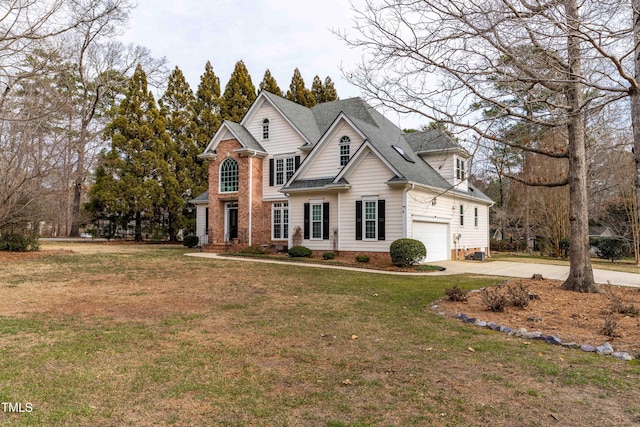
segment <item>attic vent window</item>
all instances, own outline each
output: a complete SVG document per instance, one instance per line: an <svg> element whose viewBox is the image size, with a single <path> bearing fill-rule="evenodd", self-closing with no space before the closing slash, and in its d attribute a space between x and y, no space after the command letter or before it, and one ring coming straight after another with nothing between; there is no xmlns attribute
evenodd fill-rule
<svg viewBox="0 0 640 427"><path fill-rule="evenodd" d="M415 162L402 148L395 145L392 145L392 146L396 152L397 152L407 161L412 163L416 163Z"/></svg>

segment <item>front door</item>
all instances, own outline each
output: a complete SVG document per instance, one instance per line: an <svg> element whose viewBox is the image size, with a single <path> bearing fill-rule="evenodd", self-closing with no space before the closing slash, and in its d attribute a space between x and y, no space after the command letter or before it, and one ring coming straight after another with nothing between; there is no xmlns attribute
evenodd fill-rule
<svg viewBox="0 0 640 427"><path fill-rule="evenodd" d="M225 206L225 241L230 241L238 237L238 207L237 202L228 202Z"/></svg>

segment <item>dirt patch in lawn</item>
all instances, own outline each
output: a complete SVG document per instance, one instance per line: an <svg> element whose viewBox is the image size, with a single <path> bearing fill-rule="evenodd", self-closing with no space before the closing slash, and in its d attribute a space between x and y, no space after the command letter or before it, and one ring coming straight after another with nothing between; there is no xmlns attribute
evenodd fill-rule
<svg viewBox="0 0 640 427"><path fill-rule="evenodd" d="M564 342L572 342L597 346L609 341L616 351L625 351L635 355L640 355L640 316L637 312L640 308L640 289L608 286L601 286L602 292L597 294L584 294L560 289L561 282L552 280L512 279L501 285L506 295L508 287L523 286L536 297L524 308L509 306L502 312L490 311L484 301L482 292L471 292L467 302L454 302L442 299L437 309L451 315L462 313L474 318L510 327L514 329L525 328L529 331L538 331L544 334L557 336ZM603 330L607 318L612 319L615 324L612 336L605 334ZM618 312L616 306L626 309L623 313Z"/></svg>

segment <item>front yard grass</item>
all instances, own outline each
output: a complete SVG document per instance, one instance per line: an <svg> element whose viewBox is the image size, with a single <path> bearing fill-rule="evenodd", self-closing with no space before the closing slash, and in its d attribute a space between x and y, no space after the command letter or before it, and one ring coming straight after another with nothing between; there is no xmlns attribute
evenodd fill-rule
<svg viewBox="0 0 640 427"><path fill-rule="evenodd" d="M434 312L430 306L452 286L470 289L499 283L504 279L468 276L397 276L307 268L300 264L274 265L185 257L183 249L149 246L126 252L60 253L0 264L0 396L1 402L31 403L33 411L18 413L0 410L0 425L74 425L330 426L519 425L631 425L640 421L640 365L575 351L521 340L462 324Z"/></svg>

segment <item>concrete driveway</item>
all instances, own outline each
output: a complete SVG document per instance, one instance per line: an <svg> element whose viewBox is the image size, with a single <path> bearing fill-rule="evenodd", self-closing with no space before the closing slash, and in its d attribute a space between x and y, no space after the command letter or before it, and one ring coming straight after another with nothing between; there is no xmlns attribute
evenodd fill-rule
<svg viewBox="0 0 640 427"><path fill-rule="evenodd" d="M443 272L429 273L438 275L471 273L473 274L529 278L536 274L540 274L546 279L564 280L568 277L569 271L569 267L539 263L524 263L508 261L487 261L483 262L465 261L442 261L437 263L447 269ZM640 287L640 274L594 269L594 278L596 283L603 284L611 283L616 285Z"/></svg>

